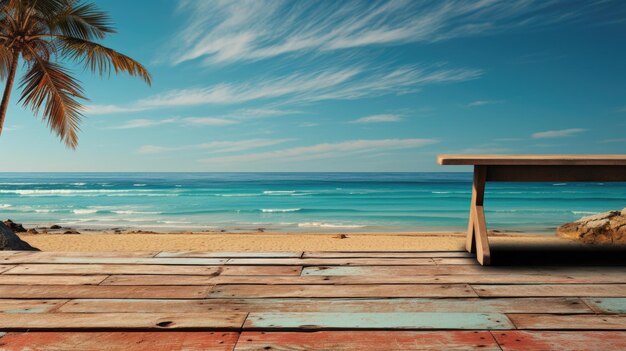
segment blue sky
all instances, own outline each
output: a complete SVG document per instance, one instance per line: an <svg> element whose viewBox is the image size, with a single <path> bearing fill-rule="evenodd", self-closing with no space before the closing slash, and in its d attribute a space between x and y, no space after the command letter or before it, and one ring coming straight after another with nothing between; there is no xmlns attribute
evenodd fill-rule
<svg viewBox="0 0 626 351"><path fill-rule="evenodd" d="M0 146L2 157L0 171L418 171L451 170L435 165L436 153L622 153L626 152L626 8L620 1L393 1L389 2L269 1L111 0L96 3L111 14L119 31L103 42L146 64L155 78L152 87L124 75L102 80L74 67L89 97L78 149L71 152L50 133L44 123L15 102L20 93L14 92Z"/></svg>

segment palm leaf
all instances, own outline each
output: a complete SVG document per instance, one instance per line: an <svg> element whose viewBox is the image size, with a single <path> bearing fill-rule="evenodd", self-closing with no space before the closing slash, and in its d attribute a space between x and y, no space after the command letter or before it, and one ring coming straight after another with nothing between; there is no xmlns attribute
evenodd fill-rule
<svg viewBox="0 0 626 351"><path fill-rule="evenodd" d="M49 126L67 146L73 149L77 147L79 126L82 116L81 112L82 106L75 98L85 99L78 81L71 77L68 71L56 64L37 57L23 78L20 86L23 90L20 100L24 106L30 106L37 115L43 105L43 116Z"/></svg>
<svg viewBox="0 0 626 351"><path fill-rule="evenodd" d="M54 14L48 21L52 32L60 34L64 36L72 37L87 40L96 38L100 39L104 38L107 34L115 32L108 14L99 10L95 4L88 4L76 5L72 4L63 11Z"/></svg>
<svg viewBox="0 0 626 351"><path fill-rule="evenodd" d="M132 76L140 76L147 84L151 85L151 75L145 67L133 59L114 50L90 41L74 38L62 37L58 39L62 51L62 55L83 63L89 69L94 72L104 75L112 70L116 73L123 72L127 73Z"/></svg>

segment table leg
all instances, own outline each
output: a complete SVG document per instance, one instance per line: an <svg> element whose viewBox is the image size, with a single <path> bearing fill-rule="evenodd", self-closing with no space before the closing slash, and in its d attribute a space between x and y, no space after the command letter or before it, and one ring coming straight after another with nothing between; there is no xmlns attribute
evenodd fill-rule
<svg viewBox="0 0 626 351"><path fill-rule="evenodd" d="M472 197L470 209L466 247L469 252L476 252L479 263L483 265L490 265L490 252L483 206L484 204L484 196L487 168L486 166L474 166L474 173L472 191Z"/></svg>

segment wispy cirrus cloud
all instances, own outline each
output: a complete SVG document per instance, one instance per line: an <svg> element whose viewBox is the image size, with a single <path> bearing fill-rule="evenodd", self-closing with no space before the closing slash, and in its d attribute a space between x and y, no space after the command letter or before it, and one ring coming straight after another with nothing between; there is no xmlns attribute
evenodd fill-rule
<svg viewBox="0 0 626 351"><path fill-rule="evenodd" d="M171 54L161 60L176 64L199 59L205 64L228 63L239 61L252 61L289 54L297 55L312 52L321 53L350 48L380 45L393 45L411 42L435 42L449 39L497 32L518 27L537 27L565 21L577 20L582 13L592 13L602 7L618 5L605 2L571 2L564 0L465 1L461 0L435 1L414 1L406 0L384 1L302 1L254 0L228 1L214 0L181 0L177 12L188 19L171 41L169 47Z"/></svg>
<svg viewBox="0 0 626 351"><path fill-rule="evenodd" d="M137 150L137 154L156 154L177 151L189 151L200 150L212 153L222 153L233 152L266 147L284 143L289 141L292 139L248 139L250 140L230 141L214 141L205 143L189 145L177 146L144 145Z"/></svg>
<svg viewBox="0 0 626 351"><path fill-rule="evenodd" d="M472 107L476 107L488 105L498 104L502 103L502 101L494 100L475 100L477 101L473 101L467 104L467 107L472 108Z"/></svg>
<svg viewBox="0 0 626 351"><path fill-rule="evenodd" d="M386 139L364 140L353 140L334 143L323 143L310 146L303 146L264 152L248 154L228 156L207 158L200 160L201 162L214 164L250 162L255 162L267 160L280 160L281 162L300 161L319 159L338 158L384 151L413 148L417 148L433 144L438 140L430 139L408 138L410 139Z"/></svg>
<svg viewBox="0 0 626 351"><path fill-rule="evenodd" d="M401 116L393 114L381 114L377 115L374 115L363 117L351 121L348 123L360 124L383 123L395 122L399 122L403 119Z"/></svg>
<svg viewBox="0 0 626 351"><path fill-rule="evenodd" d="M443 65L425 67L412 65L393 68L383 67L377 68L355 67L304 73L295 73L279 77L260 79L250 82L224 83L203 87L172 90L145 98L123 106L107 105L106 109L99 110L110 113L148 110L188 106L209 105L230 105L258 101L268 101L279 98L282 104L299 104L327 100L347 100L391 94L400 94L416 90L425 85L466 81L476 79L482 75L482 71L477 69L449 68ZM294 113L275 109L249 109L242 112L247 116L267 116ZM91 107L89 111L98 111L98 107Z"/></svg>
<svg viewBox="0 0 626 351"><path fill-rule="evenodd" d="M579 128L568 128L570 129L555 130L545 131L533 133L531 136L534 139L558 138L573 136L587 131L587 129Z"/></svg>
<svg viewBox="0 0 626 351"><path fill-rule="evenodd" d="M121 124L110 127L110 129L128 129L145 128L150 127L167 124L171 124L177 122L177 118L168 118L166 119L135 119L129 120Z"/></svg>
<svg viewBox="0 0 626 351"><path fill-rule="evenodd" d="M192 125L220 126L225 125L230 125L239 123L239 121L234 120L230 119L215 117L187 117L182 119L184 123Z"/></svg>

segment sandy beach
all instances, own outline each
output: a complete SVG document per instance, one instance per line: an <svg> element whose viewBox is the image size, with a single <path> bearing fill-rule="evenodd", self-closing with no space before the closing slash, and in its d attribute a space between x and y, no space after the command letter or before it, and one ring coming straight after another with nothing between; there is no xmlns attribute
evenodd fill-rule
<svg viewBox="0 0 626 351"><path fill-rule="evenodd" d="M463 250L465 245L465 235L461 233L348 234L343 239L337 234L275 233L152 233L116 234L97 232L91 232L87 234L23 234L19 236L32 245L44 251L74 251L78 252L95 251L418 251ZM490 237L492 245L510 244L537 245L562 245L569 246L582 244L546 235L497 233Z"/></svg>

